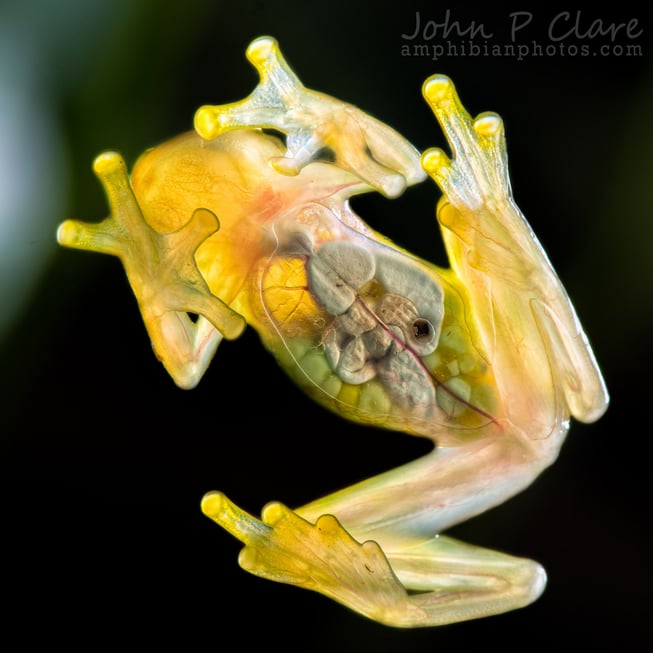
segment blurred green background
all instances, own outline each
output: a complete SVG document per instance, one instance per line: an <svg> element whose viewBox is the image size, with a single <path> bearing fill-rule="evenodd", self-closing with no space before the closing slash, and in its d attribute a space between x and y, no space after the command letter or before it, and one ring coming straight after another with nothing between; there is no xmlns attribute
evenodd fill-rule
<svg viewBox="0 0 653 653"><path fill-rule="evenodd" d="M153 0L0 2L0 473L4 548L2 638L16 627L26 645L38 638L89 650L109 636L154 651L174 637L184 637L183 650L225 650L227 630L244 650L272 642L292 651L392 651L467 650L482 643L509 651L574 642L595 651L626 640L643 642L651 600L648 373L651 368L652 288L653 90L650 21L646 8L627 4L581 11L580 28L556 43L547 32L557 8L528 9L534 20L518 39L532 51L520 60L508 54L511 5L450 5L450 24L486 26L474 41L501 49L492 56L402 56L403 34L414 31L416 17L443 22L448 6L435 3L330 1L326 4ZM520 497L451 531L465 540L540 560L551 577L546 592L534 606L502 616L435 629L402 632L376 625L317 595L258 579L237 568L238 543L199 513L203 493L218 488L253 513L273 498L293 506L411 459L428 449L421 440L346 423L314 406L290 384L250 330L237 342L223 344L202 384L191 393L177 389L152 354L134 299L117 259L58 248L54 240L57 224L69 216L95 222L105 216L108 207L90 164L101 150L117 149L131 165L141 151L189 128L198 105L238 100L253 90L258 77L243 55L251 38L272 34L304 84L350 102L397 128L420 149L445 143L419 91L423 80L435 71L451 75L469 111L497 110L505 120L515 197L548 252L574 302L605 373L613 404L596 425L573 424L559 461ZM429 181L392 202L376 197L357 198L352 204L367 222L418 254L444 265L445 260L433 214L439 191ZM584 33L594 20L618 25L636 17L643 33L610 37ZM532 55L533 42L556 47L556 54ZM469 41L454 32L438 44ZM626 56L627 44L639 46L640 56ZM594 55L572 56L584 44ZM612 48L606 57L595 53L603 44Z"/></svg>

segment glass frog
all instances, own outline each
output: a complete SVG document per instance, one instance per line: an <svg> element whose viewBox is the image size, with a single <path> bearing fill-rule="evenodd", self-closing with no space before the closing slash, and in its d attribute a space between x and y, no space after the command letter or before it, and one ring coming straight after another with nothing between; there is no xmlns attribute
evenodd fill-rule
<svg viewBox="0 0 653 653"><path fill-rule="evenodd" d="M419 459L294 509L274 501L263 508L261 520L245 512L220 492L208 492L202 502L202 512L244 543L238 563L258 576L318 591L369 618L396 627L434 626L496 614L528 605L543 592L547 576L539 563L471 545L441 534L447 528L491 508L526 488L557 456L573 417L587 423L601 417L609 397L593 354L566 291L511 195L503 123L494 112L470 118L448 77L433 74L423 85L423 95L446 135L452 155L434 147L421 154L397 132L353 106L303 86L284 59L274 38L262 37L251 42L246 54L260 74L260 83L244 101L198 109L194 129L142 154L129 177L124 161L117 153L103 153L93 166L107 194L112 215L96 225L69 220L60 225L57 238L62 245L112 254L121 258L158 358L182 389L197 385L223 339L235 339L250 324L281 366L309 397L349 420L431 439L435 448ZM351 196L376 190L391 199L429 175L442 191L436 213L451 266L446 270L410 254L368 226L349 206Z"/></svg>

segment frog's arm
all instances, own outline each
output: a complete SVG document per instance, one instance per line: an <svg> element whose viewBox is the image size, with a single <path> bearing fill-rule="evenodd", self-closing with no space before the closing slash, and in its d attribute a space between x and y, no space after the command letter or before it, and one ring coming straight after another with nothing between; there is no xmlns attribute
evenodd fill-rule
<svg viewBox="0 0 653 653"><path fill-rule="evenodd" d="M109 152L101 155L94 161L94 171L104 186L110 203L111 215L101 223L92 224L69 220L61 224L57 233L59 244L114 255L121 259L138 302L156 354L179 386L183 388L192 388L202 376L222 338L238 338L245 325L244 319L218 298L211 294L195 263L194 253L203 241L219 229L218 218L207 209L198 209L180 229L168 234L160 234L150 227L143 216L130 184L125 164L118 154ZM200 317L193 322L188 313L195 313Z"/></svg>
<svg viewBox="0 0 653 653"><path fill-rule="evenodd" d="M503 404L485 436L457 447L439 447L423 458L292 511L277 502L264 509L261 522L238 508L220 493L208 493L203 502L204 513L245 543L239 564L256 575L318 591L377 621L399 627L431 626L495 614L527 605L539 596L546 582L545 571L535 562L471 546L437 535L441 530L498 504L528 486L555 458L567 431L570 414L586 421L597 419L607 407L607 393L594 358L562 285L511 197L501 119L488 113L473 121L462 107L448 78L432 77L423 89L453 148L452 160L436 149L424 154L423 164L445 193L438 212L453 268L468 293L469 306L480 322L478 350L487 352Z"/></svg>
<svg viewBox="0 0 653 653"><path fill-rule="evenodd" d="M260 82L246 100L226 105L200 107L195 116L195 129L206 140L215 138L229 130L246 127L262 127L276 129L286 134L287 154L275 158L272 163L281 174L295 175L324 148L330 149L338 166L353 173L388 197L397 197L409 185L420 182L426 178L419 164L419 154L406 140L391 128L355 107L322 93L305 88L286 62L275 39L261 36L250 44L245 54L260 74Z"/></svg>

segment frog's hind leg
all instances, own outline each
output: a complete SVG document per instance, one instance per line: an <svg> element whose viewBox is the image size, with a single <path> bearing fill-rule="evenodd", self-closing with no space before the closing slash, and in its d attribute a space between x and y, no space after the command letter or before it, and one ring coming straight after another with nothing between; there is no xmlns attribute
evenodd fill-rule
<svg viewBox="0 0 653 653"><path fill-rule="evenodd" d="M537 563L465 544L447 537L406 541L403 547L386 554L375 540L355 540L332 514L322 515L313 523L280 503L269 503L264 509L260 520L242 510L221 493L212 491L202 501L202 512L245 544L238 559L242 568L260 577L316 591L369 618L391 626L404 628L442 625L497 614L524 606L535 600L544 589L546 578L544 571Z"/></svg>

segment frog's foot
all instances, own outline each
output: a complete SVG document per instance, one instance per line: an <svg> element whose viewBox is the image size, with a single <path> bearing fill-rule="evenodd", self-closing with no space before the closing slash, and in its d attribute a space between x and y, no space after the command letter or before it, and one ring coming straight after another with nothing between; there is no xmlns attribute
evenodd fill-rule
<svg viewBox="0 0 653 653"><path fill-rule="evenodd" d="M392 625L402 625L403 621L421 621L421 610L410 603L408 594L395 575L379 545L372 541L360 543L353 539L333 515L322 515L314 525L280 503L270 503L263 509L261 521L234 505L223 493L210 492L202 500L202 511L210 518L245 544L239 556L239 563L242 568L260 577L309 589L323 594L372 619Z"/></svg>
<svg viewBox="0 0 653 653"><path fill-rule="evenodd" d="M444 75L433 75L423 84L423 94L443 129L453 155L452 160L439 148L428 149L422 156L422 166L440 187L447 200L459 210L477 211L483 206L493 206L497 201L503 202L511 196L503 122L499 115L487 111L473 119L465 109L458 96L452 81Z"/></svg>
<svg viewBox="0 0 653 653"><path fill-rule="evenodd" d="M130 184L124 160L117 153L107 152L96 158L93 169L104 187L110 203L111 215L97 225L67 219L57 230L57 241L65 246L115 255L120 258L142 311L156 353L181 387L190 387L197 379L197 368L192 372L193 380L188 379L188 364L196 365L199 356L201 366L208 365L208 351L214 352L220 337L232 339L240 335L245 325L244 319L211 293L196 265L194 253L203 241L218 230L219 222L215 215L206 209L197 209L188 222L177 231L167 234L157 233L145 220ZM189 313L201 316L196 324L190 319ZM193 351L186 351L189 343Z"/></svg>
<svg viewBox="0 0 653 653"><path fill-rule="evenodd" d="M394 130L349 104L304 87L282 56L276 40L270 37L262 37L253 41L248 48L247 57L261 75L259 85L245 100L225 105L200 107L195 116L195 129L203 139L212 139L229 130L245 127L276 129L286 135L287 155L273 159L272 164L282 174L295 175L325 149L330 150L337 165L355 174L368 184L388 197L396 197L409 185L423 181L426 177L421 167L417 150Z"/></svg>

